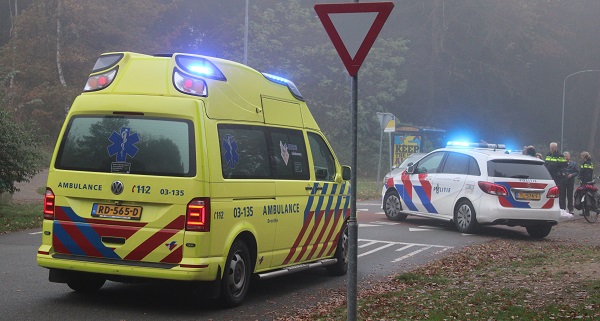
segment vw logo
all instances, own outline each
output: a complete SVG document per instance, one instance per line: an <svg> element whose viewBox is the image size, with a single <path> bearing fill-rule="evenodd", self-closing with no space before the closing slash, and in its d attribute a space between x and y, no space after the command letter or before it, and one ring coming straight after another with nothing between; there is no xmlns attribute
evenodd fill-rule
<svg viewBox="0 0 600 321"><path fill-rule="evenodd" d="M114 181L111 185L111 192L112 190L113 194L118 195L122 193L124 189L124 184L120 181Z"/></svg>

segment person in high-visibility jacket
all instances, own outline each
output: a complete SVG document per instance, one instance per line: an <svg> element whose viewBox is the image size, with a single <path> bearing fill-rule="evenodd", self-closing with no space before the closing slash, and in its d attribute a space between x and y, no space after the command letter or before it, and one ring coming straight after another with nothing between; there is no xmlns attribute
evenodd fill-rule
<svg viewBox="0 0 600 321"><path fill-rule="evenodd" d="M561 210L566 210L566 187L565 174L567 166L567 162L564 156L558 149L558 145L555 141L550 144L550 152L547 153L545 157L545 165L559 189L559 206Z"/></svg>
<svg viewBox="0 0 600 321"><path fill-rule="evenodd" d="M584 151L580 154L582 162L582 163L580 171L580 179L582 184L584 184L593 180L593 172L594 166L591 159L589 152L585 151Z"/></svg>

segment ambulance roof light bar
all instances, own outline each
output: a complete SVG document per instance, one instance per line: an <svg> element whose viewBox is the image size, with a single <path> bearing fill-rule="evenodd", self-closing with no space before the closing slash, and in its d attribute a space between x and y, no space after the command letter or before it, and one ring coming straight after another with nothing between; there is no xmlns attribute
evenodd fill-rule
<svg viewBox="0 0 600 321"><path fill-rule="evenodd" d="M499 149L506 149L506 148L505 144L490 144L486 142L474 143L469 142L449 141L446 146L449 147L453 147L474 148L478 148Z"/></svg>
<svg viewBox="0 0 600 321"><path fill-rule="evenodd" d="M221 81L228 81L224 75L218 67L208 60L204 58L195 56L177 54L175 57L176 65L181 68L185 72L194 76L199 76L204 78L208 78Z"/></svg>
<svg viewBox="0 0 600 321"><path fill-rule="evenodd" d="M270 74L266 73L262 73L262 75L270 81L279 84L287 86L293 96L297 99L301 101L305 101L302 95L299 90L293 82L285 78Z"/></svg>

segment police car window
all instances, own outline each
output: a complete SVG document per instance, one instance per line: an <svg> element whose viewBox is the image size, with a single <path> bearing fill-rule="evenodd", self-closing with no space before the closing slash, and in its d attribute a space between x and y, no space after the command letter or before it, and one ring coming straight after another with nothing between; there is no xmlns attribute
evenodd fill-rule
<svg viewBox="0 0 600 321"><path fill-rule="evenodd" d="M59 148L55 164L56 168L69 170L99 172L115 172L148 175L181 176L195 176L195 147L193 131L193 125L190 121L154 118L118 117L75 117L71 119Z"/></svg>
<svg viewBox="0 0 600 321"><path fill-rule="evenodd" d="M481 172L479 166L477 162L473 157L469 156L469 168L468 175L479 176L481 175Z"/></svg>
<svg viewBox="0 0 600 321"><path fill-rule="evenodd" d="M297 130L273 129L269 130L270 143L269 141L271 166L273 170L273 176L280 179L299 179L308 180L310 177L310 172L308 166L308 159L303 135L301 131Z"/></svg>
<svg viewBox="0 0 600 321"><path fill-rule="evenodd" d="M543 163L524 160L502 159L496 160L488 161L487 165L488 169L488 175L493 177L508 178L533 179L548 180L552 179L549 173Z"/></svg>
<svg viewBox="0 0 600 321"><path fill-rule="evenodd" d="M417 165L417 167L416 172L421 173L437 173L441 162L445 154L444 152L438 152L429 155L422 159Z"/></svg>
<svg viewBox="0 0 600 321"><path fill-rule="evenodd" d="M222 172L224 178L270 178L269 158L266 135L264 127L260 126L220 125L218 129Z"/></svg>
<svg viewBox="0 0 600 321"><path fill-rule="evenodd" d="M310 146L312 152L312 156L314 165L314 171L316 180L325 181L333 181L335 177L336 171L335 163L334 158L328 146L322 138L322 137L314 133L308 133L308 137Z"/></svg>
<svg viewBox="0 0 600 321"><path fill-rule="evenodd" d="M442 173L457 174L461 174L465 175L468 174L469 160L469 156L464 154L459 153L449 152L443 168Z"/></svg>

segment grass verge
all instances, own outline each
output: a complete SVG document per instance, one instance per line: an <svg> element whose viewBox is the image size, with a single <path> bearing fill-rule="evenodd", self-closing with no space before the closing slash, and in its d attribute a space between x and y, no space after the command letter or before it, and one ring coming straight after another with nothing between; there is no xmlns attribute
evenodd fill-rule
<svg viewBox="0 0 600 321"><path fill-rule="evenodd" d="M536 243L498 240L489 243L474 245L412 271L395 276L366 290L360 291L357 314L359 320L572 320L600 320L600 247L547 241ZM333 301L322 303L312 310L299 311L284 320L344 320L346 316L345 293L335 294Z"/></svg>
<svg viewBox="0 0 600 321"><path fill-rule="evenodd" d="M33 203L29 204L18 204L0 204L0 234L22 230L41 227L43 216L42 204Z"/></svg>

